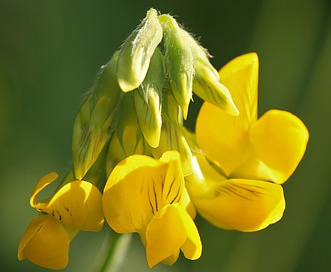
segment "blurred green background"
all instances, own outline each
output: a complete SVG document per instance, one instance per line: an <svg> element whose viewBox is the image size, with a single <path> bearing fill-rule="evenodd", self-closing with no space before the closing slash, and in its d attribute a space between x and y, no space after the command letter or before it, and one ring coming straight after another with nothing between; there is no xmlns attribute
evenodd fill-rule
<svg viewBox="0 0 331 272"><path fill-rule="evenodd" d="M17 246L29 221L36 216L36 211L29 207L29 198L31 190L39 178L47 172L56 171L63 175L70 166L70 149L73 118L83 95L90 87L100 66L106 62L127 36L138 24L150 7L156 8L163 13L172 13L190 31L198 36L203 46L207 48L214 57L212 63L219 68L232 58L251 51L256 51L260 57L259 115L271 108L288 110L299 116L309 128L311 136L306 155L295 173L288 182L284 184L287 208L281 221L260 232L252 233L242 233L217 229L198 217L197 221L203 244L203 256L197 261L187 261L182 256L173 267L158 265L152 271L230 272L329 271L331 264L331 156L331 1L319 0L189 0L0 0L0 197L1 220L0 229L0 259L2 271L47 271L24 261L17 261ZM106 234L105 230L98 233L82 232L73 240L70 251L70 263L65 271L92 271ZM144 249L136 235L121 271L149 271L146 264ZM192 106L188 126L194 127L194 119L200 105L197 101Z"/></svg>

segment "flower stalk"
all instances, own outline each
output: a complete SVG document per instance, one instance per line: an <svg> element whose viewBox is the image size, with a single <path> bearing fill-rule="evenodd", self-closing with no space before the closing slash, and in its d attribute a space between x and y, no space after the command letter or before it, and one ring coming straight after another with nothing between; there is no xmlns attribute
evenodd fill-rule
<svg viewBox="0 0 331 272"><path fill-rule="evenodd" d="M120 270L130 246L132 235L130 234L119 234L115 232L110 232L109 236L105 239L102 250L107 253L103 257L103 262L101 266L98 263L98 268L94 271L99 272L116 272Z"/></svg>

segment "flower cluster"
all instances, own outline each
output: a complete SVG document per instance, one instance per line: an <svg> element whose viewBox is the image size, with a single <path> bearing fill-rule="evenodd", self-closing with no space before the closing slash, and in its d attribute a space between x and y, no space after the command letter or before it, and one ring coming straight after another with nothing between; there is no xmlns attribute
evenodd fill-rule
<svg viewBox="0 0 331 272"><path fill-rule="evenodd" d="M20 260L27 258L35 264L52 269L61 269L67 266L69 243L80 230L97 231L101 229L105 220L116 233L138 233L145 247L148 265L152 267L161 262L171 265L177 260L181 250L186 258L194 260L200 257L202 249L200 237L194 219L197 211L207 220L218 227L243 231L257 231L279 220L285 208L285 201L281 185L291 176L304 154L309 135L305 126L297 117L288 112L272 109L258 119L257 109L258 57L254 52L236 58L222 68L219 72L211 65L207 51L169 15L158 13L152 8L138 27L131 34L107 64L102 67L94 84L82 104L74 120L72 147L73 167L51 198L39 202L36 195L57 178L57 173L50 173L41 178L31 193L30 205L38 211L39 216L31 221L19 245L18 256ZM197 118L195 135L188 131L182 123L187 117L193 93L205 101Z"/></svg>

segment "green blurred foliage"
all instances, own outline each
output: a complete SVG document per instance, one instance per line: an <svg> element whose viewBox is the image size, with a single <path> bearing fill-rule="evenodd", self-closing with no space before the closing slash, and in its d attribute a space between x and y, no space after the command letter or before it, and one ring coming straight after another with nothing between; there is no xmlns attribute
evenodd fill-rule
<svg viewBox="0 0 331 272"><path fill-rule="evenodd" d="M163 13L171 13L190 31L200 37L200 41L214 57L211 62L219 68L232 58L250 51L257 51L260 59L259 104L260 114L271 108L288 110L299 116L309 128L311 136L306 155L291 179L284 185L287 205L283 219L265 230L255 233L242 233L217 229L198 217L197 222L203 243L203 256L197 261L188 261L182 258L172 267L158 265L151 271L244 272L258 272L327 271L331 264L331 237L329 233L331 226L331 185L330 178L331 130L330 126L331 108L331 6L329 1L317 0L250 0L190 0L140 0L0 0L0 171L1 195L0 256L2 271L46 271L25 261L17 261L17 246L30 220L38 214L29 206L30 193L38 178L50 171L56 171L63 175L70 166L70 149L73 118L83 95L90 87L99 67L106 62L127 36L138 24L150 7L156 8ZM101 233L80 233L73 241L70 252L70 263L66 271L92 271L107 233L106 227ZM136 235L121 271L149 271L146 264L144 249ZM198 98L192 106L187 125L193 129L200 103Z"/></svg>

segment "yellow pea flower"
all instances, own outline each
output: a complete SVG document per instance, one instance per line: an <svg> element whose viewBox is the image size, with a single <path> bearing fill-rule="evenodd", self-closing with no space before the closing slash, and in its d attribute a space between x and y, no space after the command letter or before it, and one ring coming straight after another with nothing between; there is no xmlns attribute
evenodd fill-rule
<svg viewBox="0 0 331 272"><path fill-rule="evenodd" d="M184 254L186 258L194 260L200 257L202 248L198 231L192 219L195 215L195 209L190 205L190 200L184 185L184 179L180 161L179 153L175 151L168 151L158 160L148 156L142 155L133 155L120 162L114 169L110 175L104 189L103 200L103 206L106 220L112 229L119 233L131 233L138 232L146 248L146 254L148 265L151 267L161 262L171 265L176 261L181 250Z"/></svg>
<svg viewBox="0 0 331 272"><path fill-rule="evenodd" d="M230 91L234 102L240 112L239 116L231 116L215 106L207 102L204 103L197 118L196 131L197 142L209 162L197 156L196 160L199 164L194 165L197 172L188 177L188 189L192 200L201 214L217 226L244 231L253 231L261 229L280 219L285 207L285 202L281 186L293 173L303 156L305 151L309 136L308 130L299 118L288 112L280 110L271 110L265 113L261 118L257 119L258 57L255 53L250 53L232 60L220 70L220 80Z"/></svg>
<svg viewBox="0 0 331 272"><path fill-rule="evenodd" d="M33 190L30 199L30 205L40 213L39 217L32 220L23 236L19 245L18 256L18 260L28 259L33 263L46 268L53 269L61 269L65 268L68 262L68 253L70 243L79 230L93 231L97 231L101 230L104 220L101 199L101 193L94 185L88 182L79 180L67 183L57 191L49 201L39 202L37 196L43 189L54 181L59 176L53 172L41 178Z"/></svg>

